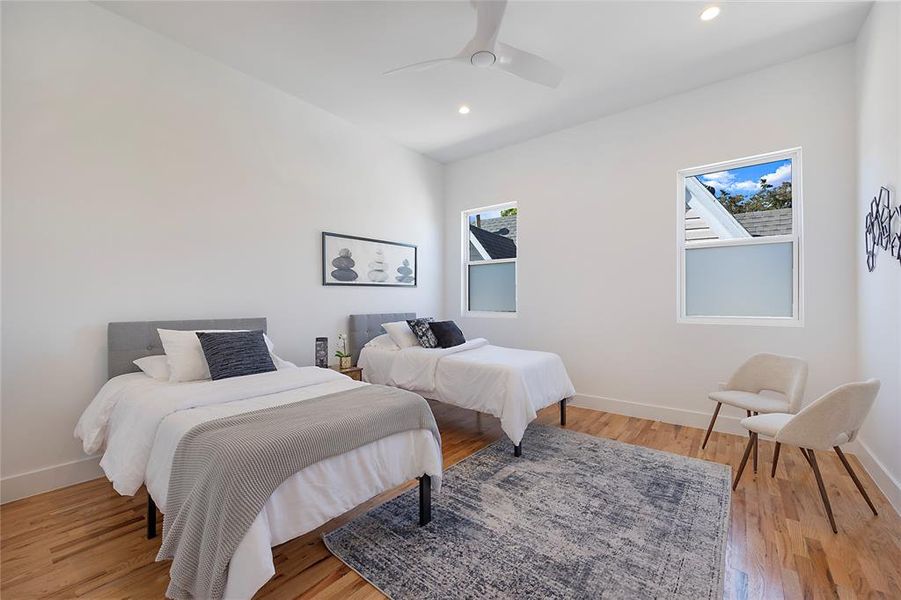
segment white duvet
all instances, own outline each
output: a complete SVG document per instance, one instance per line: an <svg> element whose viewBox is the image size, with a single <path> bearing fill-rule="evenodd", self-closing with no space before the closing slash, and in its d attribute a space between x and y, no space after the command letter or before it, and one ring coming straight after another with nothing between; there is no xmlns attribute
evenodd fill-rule
<svg viewBox="0 0 901 600"><path fill-rule="evenodd" d="M443 349L427 349L420 346L401 349L390 349L375 347L363 347L358 364L363 368L364 381L398 387L419 393L432 399L496 416L500 419L502 429L514 444L519 444L529 423L536 418L538 410L576 394L560 357L552 353L508 348L490 345L484 338L477 338L455 347Z"/></svg>
<svg viewBox="0 0 901 600"><path fill-rule="evenodd" d="M131 496L144 484L164 516L172 461L180 438L191 428L205 421L268 407L306 400L364 385L334 371L310 366L224 380L172 383L156 381L141 373L124 374L107 382L80 418L75 431L89 454L105 447L100 465L118 492ZM440 448L428 430L402 432L307 467L284 482L273 494L251 526L229 565L226 598L249 598L274 574L271 547L312 530L378 494L427 472L439 486L442 472Z"/></svg>

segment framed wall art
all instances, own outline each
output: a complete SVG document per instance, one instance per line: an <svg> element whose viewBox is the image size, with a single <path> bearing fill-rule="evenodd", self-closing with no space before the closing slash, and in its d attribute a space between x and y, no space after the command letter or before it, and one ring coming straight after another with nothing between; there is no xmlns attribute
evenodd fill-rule
<svg viewBox="0 0 901 600"><path fill-rule="evenodd" d="M417 287L417 246L412 244L325 232L322 232L322 285L334 286Z"/></svg>

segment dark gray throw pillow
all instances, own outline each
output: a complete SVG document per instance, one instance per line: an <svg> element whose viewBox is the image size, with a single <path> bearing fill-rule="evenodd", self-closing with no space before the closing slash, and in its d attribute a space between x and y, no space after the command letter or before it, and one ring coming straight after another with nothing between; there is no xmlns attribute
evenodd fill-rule
<svg viewBox="0 0 901 600"><path fill-rule="evenodd" d="M411 320L407 320L407 323L423 348L438 348L438 342L428 324L434 320L429 316L428 318L420 318Z"/></svg>
<svg viewBox="0 0 901 600"><path fill-rule="evenodd" d="M274 371L276 370L265 341L261 330L254 331L218 332L197 332L210 372L212 380L218 380L228 378Z"/></svg>
<svg viewBox="0 0 901 600"><path fill-rule="evenodd" d="M430 322L429 326L437 340L440 348L448 348L460 345L466 342L464 335L454 321L443 321L439 322Z"/></svg>

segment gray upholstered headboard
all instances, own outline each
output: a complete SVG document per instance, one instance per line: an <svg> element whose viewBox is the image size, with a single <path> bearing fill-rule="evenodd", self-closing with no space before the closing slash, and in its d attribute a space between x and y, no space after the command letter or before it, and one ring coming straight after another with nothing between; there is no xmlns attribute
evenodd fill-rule
<svg viewBox="0 0 901 600"><path fill-rule="evenodd" d="M140 370L131 361L147 356L164 354L164 352L157 329L189 330L214 329L234 329L267 330L267 319L265 317L253 318L198 320L119 322L108 323L108 378Z"/></svg>
<svg viewBox="0 0 901 600"><path fill-rule="evenodd" d="M353 364L357 364L361 350L370 340L379 335L386 333L380 324L391 322L416 318L416 313L383 313L381 314L358 314L349 316L349 332L348 337L349 351L352 356Z"/></svg>

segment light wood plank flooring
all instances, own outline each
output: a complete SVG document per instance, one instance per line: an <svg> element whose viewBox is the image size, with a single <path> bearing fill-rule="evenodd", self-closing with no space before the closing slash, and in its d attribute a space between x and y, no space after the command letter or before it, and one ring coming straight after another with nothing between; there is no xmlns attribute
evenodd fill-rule
<svg viewBox="0 0 901 600"><path fill-rule="evenodd" d="M851 459L881 514L874 518L834 454L820 453L820 462L839 528L838 536L830 531L811 471L798 450L784 447L775 480L769 477L773 445L761 443L759 474L754 478L749 468L734 497L727 555L726 598L901 598L901 521L855 458ZM169 563L153 562L161 539L147 540L144 535L146 498L142 492L132 499L118 496L107 481L100 479L4 505L0 510L0 593L4 599L33 598L161 598L167 585ZM258 598L381 598L378 592L328 552L320 540L321 532L336 527L356 514L399 493L399 487L315 531L274 549L277 574L259 593ZM737 466L747 438L714 433L706 450L699 450L704 431L572 407L568 409L569 429L635 444ZM445 464L451 465L502 436L495 420L484 416L480 430L474 413L439 404L433 405L443 436ZM558 410L552 407L541 412L540 422L558 424Z"/></svg>

